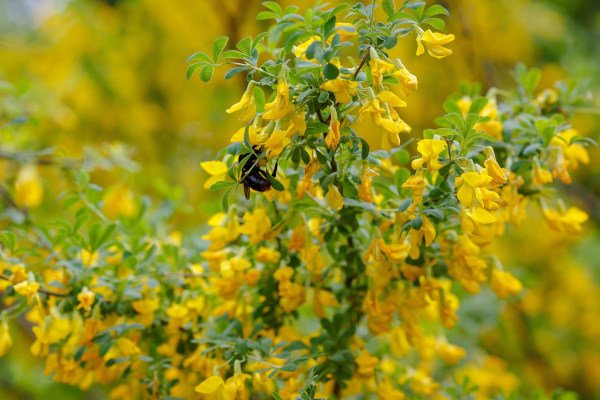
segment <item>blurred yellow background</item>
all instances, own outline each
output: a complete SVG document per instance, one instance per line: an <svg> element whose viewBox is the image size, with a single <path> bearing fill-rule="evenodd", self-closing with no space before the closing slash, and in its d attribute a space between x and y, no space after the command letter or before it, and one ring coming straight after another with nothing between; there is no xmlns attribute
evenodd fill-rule
<svg viewBox="0 0 600 400"><path fill-rule="evenodd" d="M186 81L186 58L194 52L210 50L213 40L227 34L231 44L268 28L268 21L256 21L252 18L262 7L259 0L105 0L0 0L0 79L16 86L16 93L0 89L0 116L22 113L35 119L22 133L19 143L3 142L3 148L55 148L59 154L77 157L92 155L89 145L116 156L129 154L136 164L124 162L121 168L109 168L95 173L92 180L103 187L123 182L137 192L157 199L165 197L188 203L187 213L176 215L173 224L190 228L203 223L220 206L215 194L202 189L206 176L197 163L214 157L238 127L237 121L223 111L239 98L245 87L243 73L228 81L217 79L206 85L196 78ZM525 388L562 386L579 392L583 398L600 398L600 237L596 226L599 220L600 168L598 148L591 149L592 163L578 171L569 196L592 217L581 242L568 242L563 236L549 235L535 220L500 246L505 262L517 267L530 290L512 304L490 301L466 307L461 317L481 333L476 339L492 354L507 360L509 369L520 376ZM600 95L600 0L450 0L441 2L450 12L446 32L456 34L452 56L433 63L429 57L416 58L413 38L406 38L396 54L420 78L419 87L401 116L413 127L413 135L420 135L442 113L445 98L457 91L462 80L482 82L485 91L492 86L511 87L510 71L519 60L543 70L542 87L551 87L554 81L570 77L587 80L596 107L575 116L575 126L583 135L598 139ZM60 389L62 398L81 398L77 390L50 383L50 378L41 378L41 366L27 370L26 343L21 343L22 351L15 351L0 364L0 398L41 398ZM58 179L55 187L47 188L50 197L64 189ZM309 6L313 1L291 0L279 3ZM467 343L467 332L455 332L457 341ZM500 312L497 323L481 316L486 310L495 317ZM9 165L0 164L0 176L4 175ZM93 393L88 398L103 397ZM217 70L218 77L226 70Z"/></svg>

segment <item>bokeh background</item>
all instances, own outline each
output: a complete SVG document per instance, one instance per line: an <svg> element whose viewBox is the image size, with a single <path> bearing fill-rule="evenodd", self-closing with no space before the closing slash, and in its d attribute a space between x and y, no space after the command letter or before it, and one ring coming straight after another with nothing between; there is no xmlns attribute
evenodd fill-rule
<svg viewBox="0 0 600 400"><path fill-rule="evenodd" d="M202 189L206 177L198 161L212 159L237 128L237 121L223 111L240 97L246 82L240 74L230 81L215 79L208 85L198 79L186 80L186 58L195 51L208 51L216 37L228 35L231 43L269 28L266 22L252 18L261 9L260 0L0 0L0 120L3 124L18 115L26 116L16 134L0 132L3 149L38 149L53 147L58 155L89 158L109 154L115 162L97 170L91 179L100 186L125 185L159 203L165 199L180 205L169 221L180 230L198 229L220 205L214 194ZM515 374L513 387L528 393L535 388L551 389L561 387L577 392L582 399L600 399L600 209L600 149L591 148L591 164L579 169L564 196L591 215L583 234L574 238L550 232L533 209L532 219L497 245L503 263L522 279L527 289L514 300L499 302L489 291L464 301L459 315L461 320L448 339L468 348L473 364L464 366L462 374L480 374L479 381L492 383L499 374ZM584 135L598 140L600 133L600 0L450 0L438 1L451 11L446 31L456 35L452 56L440 61L414 56L415 44L411 39L395 53L419 79L419 88L402 114L417 136L443 113L442 102L466 80L480 82L484 88L513 86L510 71L519 60L543 71L542 88L552 87L554 81L573 77L586 82L592 104L574 117L574 127ZM23 330L13 350L0 361L0 399L74 398L105 398L104 392L97 387L88 393L54 383L43 375L43 365L28 355L29 338ZM42 169L48 183L46 198L55 198L65 186L58 175ZM0 161L0 179L13 173L9 164ZM50 201L43 215L51 220L55 212ZM280 4L311 5L307 0L285 1Z"/></svg>

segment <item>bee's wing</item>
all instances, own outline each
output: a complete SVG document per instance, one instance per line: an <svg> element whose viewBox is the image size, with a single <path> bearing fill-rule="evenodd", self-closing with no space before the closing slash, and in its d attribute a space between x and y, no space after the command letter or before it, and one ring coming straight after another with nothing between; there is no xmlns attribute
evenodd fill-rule
<svg viewBox="0 0 600 400"><path fill-rule="evenodd" d="M245 183L243 185L244 187L244 191L245 197L248 201L250 197L250 186Z"/></svg>

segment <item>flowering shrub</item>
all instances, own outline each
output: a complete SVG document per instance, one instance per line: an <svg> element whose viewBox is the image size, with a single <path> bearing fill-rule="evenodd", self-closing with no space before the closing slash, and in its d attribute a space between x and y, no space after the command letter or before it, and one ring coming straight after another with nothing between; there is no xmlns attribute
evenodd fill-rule
<svg viewBox="0 0 600 400"><path fill-rule="evenodd" d="M397 7L392 0L379 3L332 6L318 4L306 10L267 1L258 19L275 21L267 33L243 39L227 51L228 37L216 39L211 56L201 52L189 57L188 79L197 74L206 83L222 65L231 66L224 79L243 72L249 84L240 101L226 111L237 115L241 126L217 159L200 163L209 176L205 189L223 190L222 211L211 217L206 235L184 237L166 224L175 204L153 212L147 199L139 199L124 185L105 190L90 181L90 173L107 164L128 165L118 154L99 154L94 162L63 158L46 150L18 148L6 157L19 167L10 188L3 188L5 230L1 233L3 264L0 287L4 292L0 326L0 356L8 350L12 341L7 322L25 313L36 337L30 352L46 359L46 372L58 381L86 389L95 383L111 386L111 398L157 398L284 399L347 398L360 395L389 399L416 397L484 398L516 389L518 381L499 360L488 358L483 368L464 365L456 376L469 378L449 384L452 367L466 357L466 350L446 340L445 332L459 323L457 315L461 293L477 295L485 283L502 299L517 295L523 286L488 248L510 226L518 227L527 216L528 203L538 206L551 229L577 235L588 214L559 200L553 181L571 182L569 172L590 161L585 147L591 142L569 126L570 112L584 102L578 86L559 82L554 89L538 92L539 71L519 65L514 72L517 87L509 91L491 88L485 95L479 85L463 85L459 93L443 103L446 114L435 121L439 128L425 130L416 143L417 156L410 160L410 115L400 116L419 80L400 59L391 60L390 53L400 43L438 60L451 55L452 34L443 34L445 8L410 0ZM60 198L72 215L71 221L39 221L28 212L41 204L45 192L38 169L62 168L73 184ZM357 128L380 131L381 149L373 151L365 139L357 134ZM21 128L10 125L5 134L18 136ZM378 20L375 9L382 8L384 20Z"/></svg>

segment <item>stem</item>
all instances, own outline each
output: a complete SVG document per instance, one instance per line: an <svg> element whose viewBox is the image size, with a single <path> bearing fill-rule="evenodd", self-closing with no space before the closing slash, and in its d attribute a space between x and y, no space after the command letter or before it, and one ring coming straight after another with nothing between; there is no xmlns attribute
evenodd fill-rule
<svg viewBox="0 0 600 400"><path fill-rule="evenodd" d="M370 48L368 49L366 49L364 54L359 65L358 66L354 74L353 79L355 81L360 71L366 62L367 59L369 55Z"/></svg>

